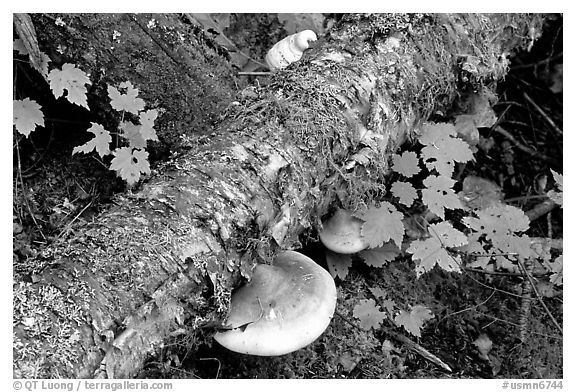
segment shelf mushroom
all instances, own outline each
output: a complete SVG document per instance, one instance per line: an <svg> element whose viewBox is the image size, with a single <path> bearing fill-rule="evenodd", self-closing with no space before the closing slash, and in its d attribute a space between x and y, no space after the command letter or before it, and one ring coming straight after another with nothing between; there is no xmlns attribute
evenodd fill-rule
<svg viewBox="0 0 576 392"><path fill-rule="evenodd" d="M360 219L353 216L349 211L342 209L338 209L327 221L323 223L323 228L319 233L320 240L327 249L340 254L351 254L356 253L369 247L369 245L363 239L361 233L362 226L364 222Z"/></svg>
<svg viewBox="0 0 576 392"><path fill-rule="evenodd" d="M231 330L217 333L214 337L216 341L226 348L239 353L263 356L276 356L290 353L306 346L318 338L328 326L335 310L336 302L336 286L330 274L311 259L295 251L286 251L278 255L271 265L260 264L255 267L251 281L239 289L232 295L231 304L226 324Z"/></svg>

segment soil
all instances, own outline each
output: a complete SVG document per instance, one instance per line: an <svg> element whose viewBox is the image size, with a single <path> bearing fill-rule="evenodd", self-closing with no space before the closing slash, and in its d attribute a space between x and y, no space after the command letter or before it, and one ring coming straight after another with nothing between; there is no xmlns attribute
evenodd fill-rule
<svg viewBox="0 0 576 392"><path fill-rule="evenodd" d="M417 279L411 259L405 256L376 269L355 261L345 280L337 279L338 295L337 314L324 334L311 345L288 355L265 358L233 353L212 342L207 331L205 342L193 343L184 335L175 337L148 363L139 376L143 378L536 378L557 379L563 377L562 336L552 321L552 316L561 326L563 318L563 298L561 289L551 292L540 301L534 299L526 319L522 319L520 298L511 294L522 294L523 277L467 271L461 274L450 273L436 269ZM537 188L539 179L545 176L551 181L550 168L562 174L562 134L555 128L562 129L562 16L550 18L543 37L536 42L532 51L514 56L507 79L500 85L498 101L494 106L500 126L507 134L498 131L496 127L480 130L487 147L479 149L475 162L466 166L460 174L475 174L500 185L509 203L527 211L542 201ZM67 234L72 221L90 221L92 216L106 209L115 194L126 191L124 183L99 161L88 155L70 158L72 148L81 143L71 130L78 119L72 114L46 132L26 138L15 137L13 185L13 253L14 281L25 279L34 268L34 258L56 238ZM378 287L402 309L420 303L432 311L434 318L426 323L419 339L391 324L389 328L408 337L434 354L451 368L449 372L412 351L382 330L361 331L351 312L360 299L374 298L370 291ZM232 15L228 34L238 47L251 55L260 57L271 44L271 37L280 37L287 32L274 15ZM530 237L563 238L562 209L557 209L531 223ZM311 241L303 251L322 264L324 257L322 246ZM479 337L492 342L492 350L483 354L477 347ZM528 338L520 339L520 328L526 328ZM255 82L245 77L244 83Z"/></svg>

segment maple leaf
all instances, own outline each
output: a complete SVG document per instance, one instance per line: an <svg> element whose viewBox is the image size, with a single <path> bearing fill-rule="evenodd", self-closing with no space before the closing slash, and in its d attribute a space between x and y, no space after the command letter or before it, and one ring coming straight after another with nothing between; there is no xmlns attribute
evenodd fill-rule
<svg viewBox="0 0 576 392"><path fill-rule="evenodd" d="M455 229L449 222L444 221L435 224L431 224L428 226L428 230L431 236L441 242L444 247L457 247L465 245L468 241L465 235L461 232Z"/></svg>
<svg viewBox="0 0 576 392"><path fill-rule="evenodd" d="M393 261L400 252L399 248L392 242L387 242L383 246L371 249L366 249L359 252L359 256L363 259L365 264L372 267L382 267L389 261Z"/></svg>
<svg viewBox="0 0 576 392"><path fill-rule="evenodd" d="M126 89L125 95L113 86L108 86L108 94L111 101L111 106L118 111L124 111L138 115L137 114L146 107L143 99L137 97L139 92L139 90L133 87L131 83L127 81L120 84L118 88Z"/></svg>
<svg viewBox="0 0 576 392"><path fill-rule="evenodd" d="M420 305L416 305L411 308L410 312L408 312L401 310L394 320L395 324L404 328L408 332L417 337L421 337L421 330L425 322L435 317L430 310L424 306Z"/></svg>
<svg viewBox="0 0 576 392"><path fill-rule="evenodd" d="M415 272L418 278L424 273L431 270L436 264L446 271L460 272L461 259L460 255L453 256L448 253L446 247L456 247L461 246L467 243L467 239L462 233L455 229L447 222L442 222L430 225L428 229L431 235L429 239L412 241L406 252L413 254L412 258L416 264Z"/></svg>
<svg viewBox="0 0 576 392"><path fill-rule="evenodd" d="M394 308L397 307L395 302L391 300L387 299L385 299L381 301L381 305L387 312L390 317L394 314Z"/></svg>
<svg viewBox="0 0 576 392"><path fill-rule="evenodd" d="M120 128L123 132L122 136L128 140L130 147L137 148L145 148L147 143L141 133L141 125L136 125L129 121L120 123Z"/></svg>
<svg viewBox="0 0 576 392"><path fill-rule="evenodd" d="M386 317L386 314L378 309L376 302L372 299L366 299L364 300L360 300L358 304L354 307L353 312L354 317L360 320L360 326L365 330L378 329Z"/></svg>
<svg viewBox="0 0 576 392"><path fill-rule="evenodd" d="M130 147L122 147L113 151L114 157L111 162L110 169L116 171L120 177L126 181L130 185L135 184L140 178L141 173L150 173L150 168L148 160L148 152L137 149L133 149Z"/></svg>
<svg viewBox="0 0 576 392"><path fill-rule="evenodd" d="M13 50L17 51L19 55L27 55L28 53L28 51L25 46L23 40L18 38L13 41Z"/></svg>
<svg viewBox="0 0 576 392"><path fill-rule="evenodd" d="M141 126L140 133L145 140L159 141L155 129L153 128L155 120L158 116L158 110L154 109L151 109L146 111L141 112L139 118Z"/></svg>
<svg viewBox="0 0 576 392"><path fill-rule="evenodd" d="M436 264L443 265L444 268L450 271L459 271L459 266L457 262L453 260L437 239L433 238L429 238L424 240L418 240L412 241L407 251L409 253L413 253L412 258L416 263L415 271L418 279L423 273L431 270Z"/></svg>
<svg viewBox="0 0 576 392"><path fill-rule="evenodd" d="M552 273L553 274L549 277L549 281L555 285L559 286L563 285L563 255L559 255L552 263L548 263L549 268Z"/></svg>
<svg viewBox="0 0 576 392"><path fill-rule="evenodd" d="M386 296L386 291L378 287L372 288L370 286L369 291L377 298L383 298L383 300Z"/></svg>
<svg viewBox="0 0 576 392"><path fill-rule="evenodd" d="M547 192L547 196L554 202L559 205L562 209L563 205L563 175L558 173L551 169L555 182L556 186L557 187L559 191L551 190Z"/></svg>
<svg viewBox="0 0 576 392"><path fill-rule="evenodd" d="M416 174L418 174L421 170L418 164L419 161L415 152L410 151L406 151L401 155L395 154L392 156L393 164L393 170L401 174L406 177L411 177Z"/></svg>
<svg viewBox="0 0 576 392"><path fill-rule="evenodd" d="M66 63L62 66L62 70L54 69L48 74L48 81L55 97L58 98L64 94L65 89L67 92L66 99L70 102L89 109L88 107L86 93L87 93L86 84L91 84L90 80L87 75L73 64Z"/></svg>
<svg viewBox="0 0 576 392"><path fill-rule="evenodd" d="M399 198L399 202L403 204L408 207L410 207L418 196L416 190L411 183L404 182L400 181L395 181L391 187L391 191L394 196Z"/></svg>
<svg viewBox="0 0 576 392"><path fill-rule="evenodd" d="M95 123L91 123L92 125L87 131L94 134L96 136L81 146L74 147L72 154L73 155L79 152L85 153L85 154L89 153L95 149L101 158L110 153L109 146L112 140L110 134L102 125Z"/></svg>
<svg viewBox="0 0 576 392"><path fill-rule="evenodd" d="M487 335L483 333L472 343L476 346L480 355L479 356L480 358L485 360L489 360L489 359L488 355L491 350L493 346L493 343Z"/></svg>
<svg viewBox="0 0 576 392"><path fill-rule="evenodd" d="M497 238L498 236L507 235L516 232L523 232L529 229L529 219L521 209L507 205L501 205L473 212L479 218L469 217L462 218L462 221L466 226L480 233L486 234L489 239Z"/></svg>
<svg viewBox="0 0 576 392"><path fill-rule="evenodd" d="M427 205L431 212L444 219L444 208L455 209L462 209L464 208L460 200L451 187L455 184L455 181L447 177L430 175L422 182L427 188L422 190L422 202Z"/></svg>
<svg viewBox="0 0 576 392"><path fill-rule="evenodd" d="M344 254L338 254L334 252L330 251L326 251L326 259L329 271L333 278L339 277L342 280L344 280L348 273L349 268L352 266L352 259L350 255Z"/></svg>
<svg viewBox="0 0 576 392"><path fill-rule="evenodd" d="M441 176L451 177L454 167L454 162L466 162L473 159L473 154L468 144L456 136L456 128L451 124L442 123L444 124L427 124L424 126L423 133L419 138L419 142L424 145L421 151L422 159L429 170L435 169Z"/></svg>
<svg viewBox="0 0 576 392"><path fill-rule="evenodd" d="M379 207L371 206L364 212L360 218L365 221L362 226L361 233L362 237L368 243L370 248L376 248L391 240L401 247L404 234L404 228L402 220L403 214L397 211L393 205L387 202L381 202Z"/></svg>
<svg viewBox="0 0 576 392"><path fill-rule="evenodd" d="M44 126L44 117L40 106L36 101L26 98L22 100L13 100L13 123L15 126L17 131L27 137L28 137L30 133L36 129L36 126Z"/></svg>

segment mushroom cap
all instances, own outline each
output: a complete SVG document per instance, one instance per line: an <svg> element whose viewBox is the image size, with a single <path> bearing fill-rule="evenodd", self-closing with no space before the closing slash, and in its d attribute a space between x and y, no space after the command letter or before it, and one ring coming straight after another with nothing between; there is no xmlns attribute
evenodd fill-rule
<svg viewBox="0 0 576 392"><path fill-rule="evenodd" d="M232 295L230 308L226 324L235 329L217 333L214 337L216 341L226 348L239 353L264 356L273 356L286 354L297 350L311 343L321 335L329 324L335 310L336 302L336 286L330 274L311 259L297 252L287 251L278 255L271 265L258 264L255 268L251 281L239 289Z"/></svg>
<svg viewBox="0 0 576 392"><path fill-rule="evenodd" d="M320 240L327 249L340 254L351 254L356 253L369 247L369 244L364 241L361 234L361 229L364 222L360 219L355 217L347 210L340 209L323 224L323 228L319 233Z"/></svg>

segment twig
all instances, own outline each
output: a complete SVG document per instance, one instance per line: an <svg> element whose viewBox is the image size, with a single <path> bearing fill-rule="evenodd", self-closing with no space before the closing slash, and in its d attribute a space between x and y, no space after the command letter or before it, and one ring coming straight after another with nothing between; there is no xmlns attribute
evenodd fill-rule
<svg viewBox="0 0 576 392"><path fill-rule="evenodd" d="M237 74L241 76L268 76L272 73L270 72L258 71L260 72L238 72Z"/></svg>
<svg viewBox="0 0 576 392"><path fill-rule="evenodd" d="M563 238L554 239L550 238L532 237L530 239L532 244L539 244L543 246L548 246L553 249L562 250L563 248Z"/></svg>
<svg viewBox="0 0 576 392"><path fill-rule="evenodd" d="M563 330L562 328L550 311L543 301L540 293L536 286L534 285L533 278L527 270L522 262L518 263L523 270L526 274L526 277L532 287L532 288L535 293L538 300L542 306L553 323L559 331L562 335L563 334Z"/></svg>
<svg viewBox="0 0 576 392"><path fill-rule="evenodd" d="M91 200L76 216L72 219L58 235L56 238L58 239L62 237L63 235L69 231L71 226L84 212L88 207L90 207L93 202L93 200Z"/></svg>
<svg viewBox="0 0 576 392"><path fill-rule="evenodd" d="M448 372L452 372L452 370L449 366L436 356L423 347L401 334L398 333L383 325L382 324L381 328L384 332L403 344L413 351L420 355L425 359L439 366ZM347 323L360 331L367 333L368 331L364 330L359 326L351 321L345 316L336 310L335 313L337 315Z"/></svg>
<svg viewBox="0 0 576 392"><path fill-rule="evenodd" d="M513 66L512 66L508 69L512 70L521 69L535 67L544 64L548 63L559 58L563 57L563 52L561 52L557 54L548 58L532 63Z"/></svg>
<svg viewBox="0 0 576 392"><path fill-rule="evenodd" d="M493 129L502 135L507 139L519 149L527 154L531 156L552 164L556 164L555 160L545 155L540 153L537 151L525 146L519 142L507 131L500 126L498 126Z"/></svg>
<svg viewBox="0 0 576 392"><path fill-rule="evenodd" d="M538 112L555 131L561 135L563 135L563 132L555 123L544 111L543 109L530 98L526 92L524 92L523 95L524 97Z"/></svg>
<svg viewBox="0 0 576 392"><path fill-rule="evenodd" d="M28 201L28 197L22 175L21 164L21 160L19 147L18 142L18 136L16 136L16 149L17 157L18 177L20 181L22 189L22 196L25 203L28 209L30 215L35 225L43 239L46 241L48 241L43 233L41 228L37 221Z"/></svg>
<svg viewBox="0 0 576 392"><path fill-rule="evenodd" d="M210 360L214 360L218 362L218 366L216 374L215 379L218 379L220 370L221 368L221 363L219 359L217 358L211 357L213 358L199 358L199 360L203 361Z"/></svg>
<svg viewBox="0 0 576 392"><path fill-rule="evenodd" d="M248 60L253 62L263 67L268 68L268 66L252 58L248 55L239 50L235 44L214 24L214 25L208 27L217 32L223 40L224 39L234 50L234 52L240 55ZM189 20L191 22L202 27L207 28L190 13L185 13L185 15Z"/></svg>
<svg viewBox="0 0 576 392"><path fill-rule="evenodd" d="M524 213L528 216L528 217L530 221L533 221L548 213L558 206L555 202L550 199L548 199L534 207L534 208Z"/></svg>
<svg viewBox="0 0 576 392"><path fill-rule="evenodd" d="M127 14L127 17L137 25L139 26L142 31L156 43L161 50L171 59L177 64L183 68L187 75L194 79L196 78L192 71L192 66L190 62L178 55L173 51L163 42L159 38L152 34L135 16Z"/></svg>

